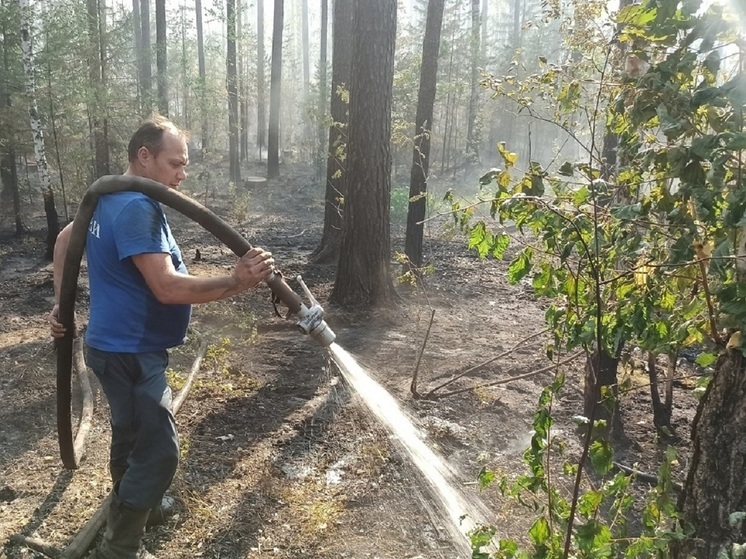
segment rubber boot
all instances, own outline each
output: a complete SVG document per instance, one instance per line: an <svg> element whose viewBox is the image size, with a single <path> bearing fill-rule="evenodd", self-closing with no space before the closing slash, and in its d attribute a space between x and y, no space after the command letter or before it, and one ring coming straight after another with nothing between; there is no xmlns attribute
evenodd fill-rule
<svg viewBox="0 0 746 559"><path fill-rule="evenodd" d="M113 493L111 502L109 507L107 525L103 538L94 556L97 559L155 559L155 557L140 547L149 513L148 509L141 510L128 508L119 499L117 495Z"/></svg>
<svg viewBox="0 0 746 559"><path fill-rule="evenodd" d="M164 524L168 517L172 516L175 512L176 501L173 497L164 496L159 505L151 509L146 525L148 527L150 527ZM109 468L113 487L122 479L127 469L127 466L115 466L110 463Z"/></svg>

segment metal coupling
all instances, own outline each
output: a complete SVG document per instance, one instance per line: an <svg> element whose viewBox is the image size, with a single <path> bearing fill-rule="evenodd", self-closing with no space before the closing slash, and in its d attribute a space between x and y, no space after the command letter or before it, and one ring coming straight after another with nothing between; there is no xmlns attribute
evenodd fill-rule
<svg viewBox="0 0 746 559"><path fill-rule="evenodd" d="M297 326L301 332L314 338L318 343L324 347L328 347L336 340L336 335L328 325L324 319L324 310L308 289L301 276L297 276L297 280L311 303L311 307L301 304Z"/></svg>

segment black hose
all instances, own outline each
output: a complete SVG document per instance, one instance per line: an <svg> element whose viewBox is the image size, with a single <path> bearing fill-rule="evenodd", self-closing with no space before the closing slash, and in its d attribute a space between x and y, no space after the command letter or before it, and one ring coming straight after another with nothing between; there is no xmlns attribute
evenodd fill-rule
<svg viewBox="0 0 746 559"><path fill-rule="evenodd" d="M160 183L140 177L125 175L103 176L93 183L83 196L74 220L65 258L63 274L60 288L59 311L59 322L67 328L64 337L57 339L57 421L58 439L63 465L69 469L78 469L80 456L76 455L74 448L71 417L71 387L73 352L73 340L75 333L74 313L80 267L89 225L100 195L123 191L137 191L171 207L200 224L238 256L242 256L252 248L248 241L210 210L188 197ZM285 283L280 273L274 273L266 283L278 299L286 305L290 313L296 313L301 309L302 299Z"/></svg>

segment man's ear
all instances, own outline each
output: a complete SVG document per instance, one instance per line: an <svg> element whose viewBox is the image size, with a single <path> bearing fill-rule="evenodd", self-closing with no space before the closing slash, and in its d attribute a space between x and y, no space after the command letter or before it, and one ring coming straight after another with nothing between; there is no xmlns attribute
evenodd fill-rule
<svg viewBox="0 0 746 559"><path fill-rule="evenodd" d="M138 161L143 165L152 157L149 151L145 146L141 146L138 150L137 155Z"/></svg>

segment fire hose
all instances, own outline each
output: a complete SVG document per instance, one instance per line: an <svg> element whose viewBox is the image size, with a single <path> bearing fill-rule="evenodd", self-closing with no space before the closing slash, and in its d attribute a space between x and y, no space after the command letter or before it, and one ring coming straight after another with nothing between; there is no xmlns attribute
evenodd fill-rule
<svg viewBox="0 0 746 559"><path fill-rule="evenodd" d="M199 224L240 257L252 248L248 241L213 212L180 192L148 179L126 175L103 176L91 185L82 198L74 220L65 258L63 275L60 288L59 321L67 329L64 337L57 339L57 426L59 447L63 465L69 469L77 469L80 457L76 453L73 441L71 413L71 383L75 329L74 316L78 280L89 224L100 195L124 191L140 192L155 200L171 207ZM302 299L285 281L281 273L275 269L265 281L275 297L288 308L288 315L297 315L299 330L315 339L320 345L327 347L333 343L336 337L323 318L324 311L298 276L299 283L310 302L310 307L305 305Z"/></svg>

